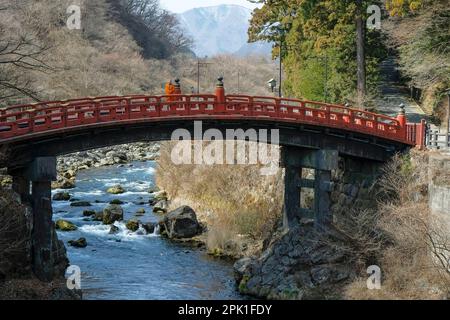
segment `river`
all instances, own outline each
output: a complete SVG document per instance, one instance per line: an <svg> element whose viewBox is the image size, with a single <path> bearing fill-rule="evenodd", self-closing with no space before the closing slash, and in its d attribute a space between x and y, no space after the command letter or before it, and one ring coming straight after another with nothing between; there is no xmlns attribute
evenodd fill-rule
<svg viewBox="0 0 450 320"><path fill-rule="evenodd" d="M242 299L235 287L231 264L208 257L204 250L196 249L172 243L155 234L146 234L142 229L134 233L126 229L124 223L115 223L121 228L117 235L109 235L110 226L105 226L100 222L86 221L82 214L84 209L100 211L113 199L119 199L124 202L123 208L125 221L133 217L139 208L145 208L146 214L138 219L144 222L155 222L159 219L152 212L148 202L150 195L147 190L154 184L155 162L135 162L123 167L104 167L78 172L76 189L68 190L74 199L91 202L92 206L87 208L71 207L68 201L59 202L53 201L54 220L65 219L77 225L78 230L71 232L58 232L58 236L66 245L71 265L78 265L82 271L81 283L84 299L93 300L164 299L200 299ZM85 237L88 243L87 248L76 248L68 246L67 241ZM120 195L111 195L106 192L107 188L120 183L128 192ZM53 193L60 191L55 189Z"/></svg>

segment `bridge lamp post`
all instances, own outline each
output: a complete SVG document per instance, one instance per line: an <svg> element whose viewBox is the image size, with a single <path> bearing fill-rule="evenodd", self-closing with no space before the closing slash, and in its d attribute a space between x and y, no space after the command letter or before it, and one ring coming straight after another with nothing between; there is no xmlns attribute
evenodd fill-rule
<svg viewBox="0 0 450 320"><path fill-rule="evenodd" d="M280 99L282 96L282 62L284 39L287 33L290 29L292 25L291 23L287 23L283 26L280 26L277 28L280 35L280 40L279 65L279 94L278 92Z"/></svg>
<svg viewBox="0 0 450 320"><path fill-rule="evenodd" d="M197 94L200 94L200 68L203 67L207 67L214 63L206 62L202 62L199 58L197 61Z"/></svg>
<svg viewBox="0 0 450 320"><path fill-rule="evenodd" d="M446 147L450 147L450 88L446 90L447 94L448 103L447 110L447 126L446 139L446 143L447 143Z"/></svg>

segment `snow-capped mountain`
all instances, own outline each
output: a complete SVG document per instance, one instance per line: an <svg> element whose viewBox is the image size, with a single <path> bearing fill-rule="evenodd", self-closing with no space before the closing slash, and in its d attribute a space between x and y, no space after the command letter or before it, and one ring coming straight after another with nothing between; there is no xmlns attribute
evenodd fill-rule
<svg viewBox="0 0 450 320"><path fill-rule="evenodd" d="M254 45L246 43L248 39L247 32L252 11L247 8L235 5L220 5L211 7L195 8L178 15L181 26L194 40L194 46L193 50L197 56L201 57L214 55L224 53L235 53L241 55L253 54L258 53L266 55L270 54L271 44L259 43Z"/></svg>

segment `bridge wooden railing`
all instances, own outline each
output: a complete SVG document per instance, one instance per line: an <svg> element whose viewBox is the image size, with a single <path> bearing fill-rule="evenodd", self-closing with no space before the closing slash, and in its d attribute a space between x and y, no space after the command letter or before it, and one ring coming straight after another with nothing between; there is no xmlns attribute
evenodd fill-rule
<svg viewBox="0 0 450 320"><path fill-rule="evenodd" d="M182 117L193 118L242 119L246 118L259 119L270 119L288 122L309 124L352 131L366 134L411 145L423 145L425 124L406 124L405 116L400 115L396 118L331 104L293 99L237 95L219 95L216 90L216 95L187 95L153 96L140 95L128 96L115 96L79 99L74 100L46 102L8 107L0 110L0 140L22 137L32 134L61 129L87 125L151 119L174 119Z"/></svg>

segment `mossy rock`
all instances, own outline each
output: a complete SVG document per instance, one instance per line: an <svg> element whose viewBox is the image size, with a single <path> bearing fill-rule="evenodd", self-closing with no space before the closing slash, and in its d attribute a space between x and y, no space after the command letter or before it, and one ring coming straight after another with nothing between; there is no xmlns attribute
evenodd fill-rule
<svg viewBox="0 0 450 320"><path fill-rule="evenodd" d="M240 293L243 294L247 294L248 292L247 284L249 280L249 276L248 275L244 275L242 279L239 284L238 288Z"/></svg>
<svg viewBox="0 0 450 320"><path fill-rule="evenodd" d="M129 230L134 232L138 230L139 228L139 221L133 220L129 220L126 224L126 228Z"/></svg>
<svg viewBox="0 0 450 320"><path fill-rule="evenodd" d="M118 199L115 199L111 201L110 204L115 205L120 205L124 204L124 202Z"/></svg>
<svg viewBox="0 0 450 320"><path fill-rule="evenodd" d="M108 189L107 188L107 193L114 194L122 194L126 192L126 191L121 185L117 185L112 187Z"/></svg>
<svg viewBox="0 0 450 320"><path fill-rule="evenodd" d="M114 222L123 220L123 215L124 213L122 207L119 205L109 205L108 207L103 210L103 224L108 225L113 224Z"/></svg>
<svg viewBox="0 0 450 320"><path fill-rule="evenodd" d="M73 231L77 230L77 226L76 226L72 223L68 221L64 220L57 220L55 224L56 225L56 229L62 231Z"/></svg>
<svg viewBox="0 0 450 320"><path fill-rule="evenodd" d="M223 257L225 255L223 250L219 248L213 248L208 250L208 255L209 255L219 258Z"/></svg>

